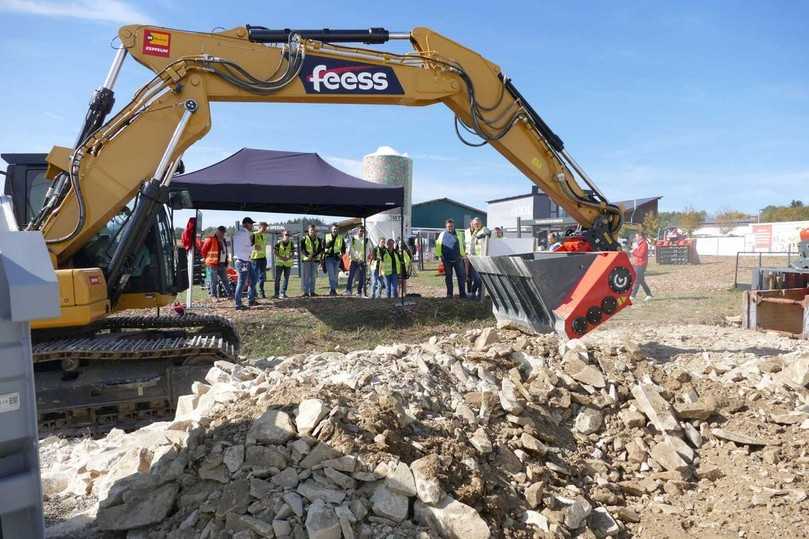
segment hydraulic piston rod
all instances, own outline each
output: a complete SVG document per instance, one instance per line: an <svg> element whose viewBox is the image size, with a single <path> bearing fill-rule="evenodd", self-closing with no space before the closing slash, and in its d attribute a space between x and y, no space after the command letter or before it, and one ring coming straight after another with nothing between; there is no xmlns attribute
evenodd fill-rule
<svg viewBox="0 0 809 539"><path fill-rule="evenodd" d="M410 32L390 32L386 29L377 27L366 29L305 29L269 29L264 27L247 25L250 41L261 43L287 43L291 34L296 34L305 39L309 39L331 43L354 43L377 44L385 43L389 40L410 38Z"/></svg>

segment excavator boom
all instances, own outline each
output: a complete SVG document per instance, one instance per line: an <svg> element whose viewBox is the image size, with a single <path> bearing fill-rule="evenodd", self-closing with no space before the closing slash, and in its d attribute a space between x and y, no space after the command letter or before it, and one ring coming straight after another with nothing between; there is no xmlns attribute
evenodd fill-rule
<svg viewBox="0 0 809 539"><path fill-rule="evenodd" d="M65 264L120 208L140 192L142 211L148 214L167 193L173 171L185 150L207 133L211 126L210 103L218 101L358 104L423 106L442 103L455 113L455 130L463 142L472 146L490 144L580 224L582 230L563 245L564 254L556 254L548 264L530 253L520 259L471 258L493 298L497 317L537 331L555 330L570 337L584 334L629 304L628 295L634 275L626 255L618 250L617 233L622 223L622 210L611 204L566 150L563 143L496 65L470 49L424 27L401 34L377 27L366 30L293 30L246 26L215 33L200 33L134 24L119 29L121 47L74 148L54 148L49 156L49 176L56 179L55 188L33 226L42 230L57 266ZM114 82L126 54L153 71L156 77L137 92L132 100L107 121ZM112 300L126 284L132 251L139 247L137 233L126 243L106 274ZM414 52L401 54L343 45L347 43L381 44L390 39L409 39ZM554 267L550 281L544 268ZM577 253L598 250L598 255Z"/></svg>

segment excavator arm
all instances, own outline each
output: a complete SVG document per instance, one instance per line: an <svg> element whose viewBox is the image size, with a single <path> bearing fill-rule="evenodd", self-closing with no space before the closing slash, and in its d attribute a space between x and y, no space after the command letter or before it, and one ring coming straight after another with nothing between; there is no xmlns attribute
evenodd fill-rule
<svg viewBox="0 0 809 539"><path fill-rule="evenodd" d="M276 30L247 26L215 33L199 33L148 26L125 26L119 30L121 46L104 85L98 92L74 149L55 147L49 155L49 176L56 181L41 213L31 226L42 231L57 267L63 266L122 207L139 193L138 211L142 222L165 200L173 171L185 150L209 131L211 101L364 104L422 106L443 103L454 112L457 135L468 145L490 144L581 225L581 233L567 243L566 251L600 251L602 262L557 254L553 274L575 285L561 292L536 285L535 271L514 260L505 268L485 257L474 260L493 298L497 316L517 305L505 319L542 319L540 323L521 324L541 330L551 327L570 336L584 333L627 304L633 273L624 253L618 253L617 233L621 225L621 210L608 201L565 149L564 145L498 67L478 54L427 28L416 28L405 34L394 34L382 29L358 30ZM156 74L116 115L107 120L115 78L127 53ZM106 274L113 298L126 283L127 263L140 238L134 219L129 241L124 241ZM378 44L394 38L409 39L415 51L402 55L337 43ZM594 281L601 279L607 288L602 291ZM593 287L604 297L591 298ZM542 298L550 295L556 298L550 304ZM623 279L614 278L617 267Z"/></svg>

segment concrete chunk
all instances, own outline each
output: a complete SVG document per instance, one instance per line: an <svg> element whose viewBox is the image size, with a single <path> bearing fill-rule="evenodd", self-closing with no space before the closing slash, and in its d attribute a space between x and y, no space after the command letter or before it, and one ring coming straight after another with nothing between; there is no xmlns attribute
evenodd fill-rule
<svg viewBox="0 0 809 539"><path fill-rule="evenodd" d="M443 501L433 506L427 505L417 500L414 508L416 521L428 526L441 536L451 539L488 539L491 535L488 525L473 508L456 500L450 496L446 496Z"/></svg>
<svg viewBox="0 0 809 539"><path fill-rule="evenodd" d="M309 508L305 523L306 529L309 539L340 539L342 534L338 518L332 508L328 506L321 500L316 500Z"/></svg>
<svg viewBox="0 0 809 539"><path fill-rule="evenodd" d="M648 384L637 384L632 389L632 394L636 401L637 408L646 415L658 431L662 433L680 431L680 426L669 403L660 396L654 387Z"/></svg>
<svg viewBox="0 0 809 539"><path fill-rule="evenodd" d="M652 448L651 455L653 459L665 469L670 471L685 472L688 468L688 464L679 454L673 445L665 442L659 442Z"/></svg>
<svg viewBox="0 0 809 539"><path fill-rule="evenodd" d="M386 485L390 490L398 492L407 496L416 496L417 492L413 475L408 465L403 462L399 462L394 467L389 467L386 481Z"/></svg>
<svg viewBox="0 0 809 539"><path fill-rule="evenodd" d="M180 487L175 483L169 483L157 489L151 489L131 498L128 502L123 504L99 509L96 520L96 525L100 530L111 531L123 531L142 527L162 521L171 512Z"/></svg>
<svg viewBox="0 0 809 539"><path fill-rule="evenodd" d="M420 500L427 504L436 504L444 495L437 477L437 471L440 464L437 455L428 455L411 463L410 467L414 478L417 495Z"/></svg>
<svg viewBox="0 0 809 539"><path fill-rule="evenodd" d="M302 435L306 435L311 433L324 417L328 414L329 410L325 403L319 399L308 399L303 401L299 404L297 414L295 419L298 432Z"/></svg>
<svg viewBox="0 0 809 539"><path fill-rule="evenodd" d="M258 442L262 442L272 444L280 444L284 443L296 434L296 430L291 418L286 412L280 410L272 409L267 411L254 422L247 435L247 444L254 444Z"/></svg>
<svg viewBox="0 0 809 539"><path fill-rule="evenodd" d="M404 521L407 517L409 509L409 503L407 497L397 492L392 491L384 485L380 485L376 489L371 499L372 505L372 511L377 515L398 522Z"/></svg>

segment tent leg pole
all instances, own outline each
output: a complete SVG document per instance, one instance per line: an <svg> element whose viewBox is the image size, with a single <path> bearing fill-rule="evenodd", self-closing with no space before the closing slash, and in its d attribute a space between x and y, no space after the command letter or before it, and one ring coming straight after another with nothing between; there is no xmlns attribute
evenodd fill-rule
<svg viewBox="0 0 809 539"><path fill-rule="evenodd" d="M404 227L404 204L400 208L400 240L402 243L402 252L405 248ZM405 301L404 290L404 286L400 286L400 296L401 306L404 307ZM406 272L402 271L403 275ZM404 259L402 256L402 262Z"/></svg>
<svg viewBox="0 0 809 539"><path fill-rule="evenodd" d="M196 244L197 232L196 228L199 221L199 210L195 210L195 228L190 248L188 252L187 266L188 280L188 287L186 297L186 308L191 310L193 299L194 271L194 261L196 254Z"/></svg>
<svg viewBox="0 0 809 539"><path fill-rule="evenodd" d="M368 295L367 286L368 278L367 251L368 233L366 225L366 218L364 217L362 218L363 242L363 259L362 264L364 268L363 275L362 289L366 297ZM359 294L359 287L358 289L358 296Z"/></svg>

